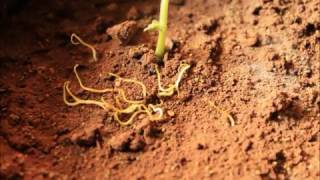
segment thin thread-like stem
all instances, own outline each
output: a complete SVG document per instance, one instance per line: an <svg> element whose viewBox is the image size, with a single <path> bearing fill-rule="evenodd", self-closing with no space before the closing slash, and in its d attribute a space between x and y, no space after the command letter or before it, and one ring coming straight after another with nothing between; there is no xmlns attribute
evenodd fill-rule
<svg viewBox="0 0 320 180"><path fill-rule="evenodd" d="M97 53L94 47L91 45L82 40L79 36L74 33L71 36L70 40L72 44L76 45L81 44L84 46L89 47L87 48L91 49L92 53L92 58L93 56L94 61L97 61ZM74 40L76 39L77 41Z"/></svg>

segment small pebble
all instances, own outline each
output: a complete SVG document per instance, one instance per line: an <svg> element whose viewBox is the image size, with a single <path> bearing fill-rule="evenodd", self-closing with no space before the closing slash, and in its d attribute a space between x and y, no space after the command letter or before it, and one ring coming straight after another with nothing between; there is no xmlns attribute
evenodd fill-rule
<svg viewBox="0 0 320 180"><path fill-rule="evenodd" d="M175 115L174 111L170 110L168 110L167 113L170 117L174 117Z"/></svg>

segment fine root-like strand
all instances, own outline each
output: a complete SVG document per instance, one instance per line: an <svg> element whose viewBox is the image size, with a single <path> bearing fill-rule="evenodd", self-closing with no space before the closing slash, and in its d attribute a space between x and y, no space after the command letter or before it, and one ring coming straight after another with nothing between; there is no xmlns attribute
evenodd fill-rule
<svg viewBox="0 0 320 180"><path fill-rule="evenodd" d="M77 97L76 99L72 96L73 94L71 93L71 96L70 93L68 94L76 101L72 102L68 101L67 98L67 92L66 92L68 89L68 93L69 91L68 85L71 83L68 81L66 81L63 86L63 99L64 103L68 105L69 106L75 106L80 104L77 102Z"/></svg>
<svg viewBox="0 0 320 180"><path fill-rule="evenodd" d="M142 104L141 107L142 110L148 115L149 119L149 120L153 121L157 121L162 119L163 117L163 109L159 107L157 107L151 104L148 105L148 108L146 105Z"/></svg>
<svg viewBox="0 0 320 180"><path fill-rule="evenodd" d="M127 98L123 89L118 88L117 90L118 90L119 95L124 102L131 104L138 104L143 103L143 100L130 100Z"/></svg>
<svg viewBox="0 0 320 180"><path fill-rule="evenodd" d="M107 111L113 112L114 119L121 125L127 125L131 124L138 114L145 113L151 121L155 121L163 119L163 110L160 106L164 101L160 100L161 103L157 105L152 104L146 105L144 101L147 95L147 90L146 86L142 82L135 80L121 77L115 74L111 73L109 74L116 78L119 82L132 83L140 86L142 90L143 100L129 100L126 95L124 90L118 87L114 88L98 89L88 87L84 85L81 79L77 70L80 65L76 64L73 69L80 87L84 90L93 93L98 93L102 94L101 100L88 100L82 99L73 94L70 88L70 82L68 81L64 83L63 90L63 99L65 103L70 106L85 105L94 105L98 106ZM179 68L175 84L169 84L167 89L161 86L160 72L157 70L159 93L162 96L171 96L177 90L183 74L187 67ZM106 102L103 96L104 93L116 93L116 96L114 96L115 106L111 103ZM129 118L126 120L120 120L123 115ZM77 41L73 43L78 43ZM124 108L122 107L127 106Z"/></svg>
<svg viewBox="0 0 320 180"><path fill-rule="evenodd" d="M215 104L214 102L208 101L208 104L212 107L219 111L223 116L227 117L227 118L229 121L231 127L235 126L235 121L233 117L226 111L220 108L216 105Z"/></svg>
<svg viewBox="0 0 320 180"><path fill-rule="evenodd" d="M148 105L149 109L151 109L154 113L155 111L156 115L152 115L148 110L147 114L149 115L150 119L150 120L154 121L161 120L163 117L163 109L159 107L157 107L151 104Z"/></svg>
<svg viewBox="0 0 320 180"><path fill-rule="evenodd" d="M120 113L119 112L115 112L114 114L114 118L120 125L125 126L131 124L136 116L139 114L144 112L144 110L141 110L134 112L127 121L124 121L120 120L119 115Z"/></svg>
<svg viewBox="0 0 320 180"><path fill-rule="evenodd" d="M230 124L232 127L235 126L235 121L233 117L227 112L225 112L225 114L229 120Z"/></svg>
<svg viewBox="0 0 320 180"><path fill-rule="evenodd" d="M106 109L109 109L114 112L121 111L119 110L121 109L117 108L111 104L105 101L104 97L101 97L101 103L102 101Z"/></svg>
<svg viewBox="0 0 320 180"><path fill-rule="evenodd" d="M153 106L153 105L150 104L147 108L144 104L133 104L131 105L125 109L120 110L114 113L114 118L119 124L123 125L127 125L131 124L134 119L138 114L142 113L146 113L151 121L154 121L161 120L163 116L163 111L161 108ZM122 114L132 114L128 120L126 121L124 121L120 120L119 115L121 115ZM157 114L155 114L151 113L153 112Z"/></svg>
<svg viewBox="0 0 320 180"><path fill-rule="evenodd" d="M109 75L114 77L121 81L123 81L129 83L133 83L139 85L142 89L143 98L145 98L147 95L147 89L145 85L141 82L133 79L124 78L119 76L119 75L113 73L109 73Z"/></svg>
<svg viewBox="0 0 320 180"><path fill-rule="evenodd" d="M181 64L179 67L176 81L175 82L175 87L178 94L179 96L179 91L178 87L179 89L179 84L182 78L185 71L190 68L190 65L186 64Z"/></svg>
<svg viewBox="0 0 320 180"><path fill-rule="evenodd" d="M109 92L118 93L123 100L124 102L129 103L133 103L131 104L137 103L141 103L144 101L142 100L129 100L126 96L123 89L117 88L113 88L97 89L88 87L84 85L80 77L78 72L77 71L78 65L77 63L74 67L74 72L78 81L79 84L81 88L89 92L96 93L107 93ZM121 78L121 79L126 81L129 82L133 82L138 84L142 87L143 91L144 98L146 95L146 88L144 84L140 82L133 80L132 80ZM117 76L118 77L120 78L121 77ZM115 75L114 73L113 75Z"/></svg>
<svg viewBox="0 0 320 180"><path fill-rule="evenodd" d="M132 113L138 110L142 110L141 109L142 104L133 104L124 109L122 109L118 111L119 113L128 114Z"/></svg>
<svg viewBox="0 0 320 180"><path fill-rule="evenodd" d="M117 106L117 107L122 108L122 105L120 101L119 95L115 97L115 102Z"/></svg>
<svg viewBox="0 0 320 180"><path fill-rule="evenodd" d="M186 64L181 64L179 67L176 80L174 84L170 84L169 83L168 88L163 88L161 84L161 76L158 68L157 65L155 69L156 71L157 76L158 90L159 88L158 96L172 96L176 90L179 96L179 84L186 70L190 68L190 65Z"/></svg>
<svg viewBox="0 0 320 180"><path fill-rule="evenodd" d="M172 96L174 94L175 86L173 84L169 84L168 87L169 88L163 88L161 84L161 75L159 71L158 66L155 67L157 77L158 89L159 89L158 96Z"/></svg>
<svg viewBox="0 0 320 180"><path fill-rule="evenodd" d="M92 58L93 56L94 61L97 61L97 54L95 48L91 45L82 40L79 36L74 33L72 33L70 40L72 44L77 45L82 44L84 46L89 47L87 48L91 49L92 53Z"/></svg>
<svg viewBox="0 0 320 180"><path fill-rule="evenodd" d="M157 77L157 80L159 91L167 91L162 87L161 82L161 75L158 67L156 64L155 69Z"/></svg>
<svg viewBox="0 0 320 180"><path fill-rule="evenodd" d="M88 87L87 87L83 84L81 79L77 71L77 69L79 65L80 64L76 64L74 67L74 72L78 81L79 84L81 88L87 91L94 93L102 93L113 92L117 92L119 91L113 88L100 89L96 89Z"/></svg>
<svg viewBox="0 0 320 180"><path fill-rule="evenodd" d="M166 97L171 96L174 94L175 90L175 86L172 84L171 83L167 89L164 90L166 91L160 91L158 92L158 96L162 97Z"/></svg>
<svg viewBox="0 0 320 180"><path fill-rule="evenodd" d="M79 98L72 93L69 87L70 81L69 83L68 81L64 83L63 92L63 99L65 103L66 104L70 106L75 106L83 104L90 105L96 105L104 109L105 110L107 110L109 105L107 105L103 102L98 101L94 100L84 100ZM68 93L70 97L71 96L74 101L75 102L71 102L67 100L67 94L65 93Z"/></svg>

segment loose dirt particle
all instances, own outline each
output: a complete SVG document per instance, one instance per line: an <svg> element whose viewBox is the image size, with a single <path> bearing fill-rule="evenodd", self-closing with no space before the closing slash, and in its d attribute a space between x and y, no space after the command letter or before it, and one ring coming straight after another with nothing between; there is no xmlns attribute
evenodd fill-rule
<svg viewBox="0 0 320 180"><path fill-rule="evenodd" d="M170 110L168 110L167 113L170 117L174 117L175 115L174 111Z"/></svg>

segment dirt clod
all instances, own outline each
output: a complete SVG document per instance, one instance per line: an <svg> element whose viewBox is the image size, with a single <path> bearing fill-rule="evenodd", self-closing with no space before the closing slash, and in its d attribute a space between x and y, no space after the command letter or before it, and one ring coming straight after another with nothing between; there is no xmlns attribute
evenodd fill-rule
<svg viewBox="0 0 320 180"><path fill-rule="evenodd" d="M124 152L137 152L143 150L146 144L144 139L143 136L140 135L132 132L126 132L114 137L113 137L109 140L109 144L111 147L113 149L117 151Z"/></svg>
<svg viewBox="0 0 320 180"><path fill-rule="evenodd" d="M80 146L86 147L90 147L95 146L98 140L97 137L98 137L100 132L99 133L99 128L103 127L102 126L102 124L98 124L96 125L92 125L91 127L87 127L84 129L80 129L72 134L71 137L71 141L79 145Z"/></svg>
<svg viewBox="0 0 320 180"><path fill-rule="evenodd" d="M290 109L288 109L293 103L294 96L288 95L290 94L283 92L279 92L281 93L274 93L271 95L270 96L268 100L266 100L263 106L265 110L264 113L268 112L262 116L266 117L266 119L271 120L276 120L280 118L281 114Z"/></svg>
<svg viewBox="0 0 320 180"><path fill-rule="evenodd" d="M131 140L132 142L133 136L134 134L131 132L127 132L122 134L121 134L117 136L112 137L109 141L109 144L114 150L121 151L125 152L131 150L129 149L130 145Z"/></svg>
<svg viewBox="0 0 320 180"><path fill-rule="evenodd" d="M143 137L138 135L130 142L130 144L129 149L134 152L140 151L143 150L146 144Z"/></svg>
<svg viewBox="0 0 320 180"><path fill-rule="evenodd" d="M207 19L203 19L199 21L196 25L197 30L201 31L207 34L208 34L215 30L218 26L218 20L214 18L205 18Z"/></svg>
<svg viewBox="0 0 320 180"><path fill-rule="evenodd" d="M126 45L130 42L137 32L138 30L138 26L136 22L137 21L126 21L122 23L114 26L108 29L107 32L108 34L113 35L111 36L115 39L118 39L121 45Z"/></svg>

